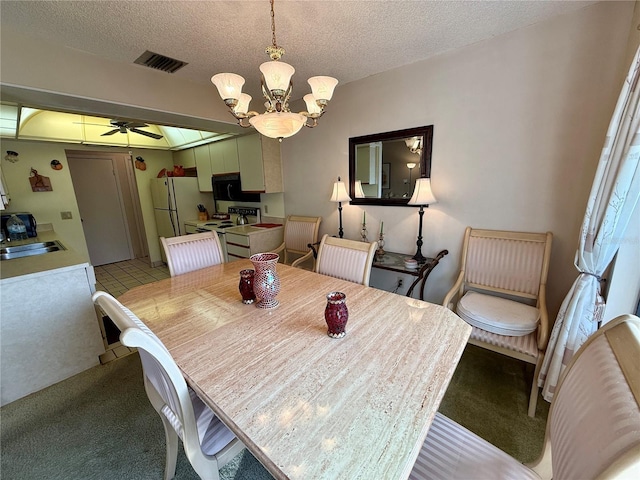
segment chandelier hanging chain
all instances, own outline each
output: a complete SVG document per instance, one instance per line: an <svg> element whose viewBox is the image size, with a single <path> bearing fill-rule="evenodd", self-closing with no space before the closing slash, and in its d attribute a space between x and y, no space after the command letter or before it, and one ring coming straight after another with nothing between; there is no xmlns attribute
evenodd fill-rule
<svg viewBox="0 0 640 480"><path fill-rule="evenodd" d="M270 4L271 10L270 9L271 18L272 40L272 46L267 46L265 51L269 55L271 59L275 61L279 60L284 55L285 51L282 47L278 47L276 39L275 21L274 4L274 0L270 0Z"/></svg>

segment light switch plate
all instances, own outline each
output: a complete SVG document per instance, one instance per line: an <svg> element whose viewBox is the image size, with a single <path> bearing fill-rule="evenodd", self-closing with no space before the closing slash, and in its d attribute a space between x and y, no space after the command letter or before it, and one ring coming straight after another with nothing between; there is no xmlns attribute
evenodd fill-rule
<svg viewBox="0 0 640 480"><path fill-rule="evenodd" d="M60 213L63 220L68 219L72 219L72 212L68 211L65 211Z"/></svg>

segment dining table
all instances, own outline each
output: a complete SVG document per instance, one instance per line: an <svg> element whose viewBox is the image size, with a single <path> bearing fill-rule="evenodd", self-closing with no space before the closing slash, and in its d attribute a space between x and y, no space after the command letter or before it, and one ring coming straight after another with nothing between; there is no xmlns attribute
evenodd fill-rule
<svg viewBox="0 0 640 480"><path fill-rule="evenodd" d="M213 266L133 288L117 298L153 331L168 349L190 385L275 479L378 480L407 479L470 335L471 327L445 307L279 263L276 268L280 283L277 308L263 309L242 302L239 290L240 270L254 268L248 259ZM324 316L328 292L345 292L348 317L344 338L330 338Z"/></svg>

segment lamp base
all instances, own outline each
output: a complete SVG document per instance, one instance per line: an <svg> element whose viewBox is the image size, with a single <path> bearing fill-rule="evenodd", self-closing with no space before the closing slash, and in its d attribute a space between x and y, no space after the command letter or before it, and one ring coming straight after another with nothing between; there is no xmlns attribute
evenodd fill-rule
<svg viewBox="0 0 640 480"><path fill-rule="evenodd" d="M420 250L418 250L414 256L412 258L418 262L418 264L424 264L426 261L426 257L423 256Z"/></svg>

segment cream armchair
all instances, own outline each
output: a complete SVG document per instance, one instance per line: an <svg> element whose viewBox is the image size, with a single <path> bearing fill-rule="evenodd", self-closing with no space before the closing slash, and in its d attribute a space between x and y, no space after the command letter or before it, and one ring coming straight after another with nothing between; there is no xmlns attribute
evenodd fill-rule
<svg viewBox="0 0 640 480"><path fill-rule="evenodd" d="M341 238L331 237L326 234L322 237L319 248L315 268L316 272L322 274L346 280L368 286L373 259L377 248L377 242L373 242L369 243Z"/></svg>
<svg viewBox="0 0 640 480"><path fill-rule="evenodd" d="M162 246L165 252L171 277L178 275L210 266L224 263L224 257L220 241L217 232L210 231L206 232L167 238L163 237L160 238Z"/></svg>
<svg viewBox="0 0 640 480"><path fill-rule="evenodd" d="M319 226L323 217L317 217L297 216L291 215L287 217L284 229L284 242L272 252L281 254L284 251L284 256L283 260L285 264L289 264L295 267L300 265L309 260L314 261L313 250L308 246L317 242Z"/></svg>
<svg viewBox="0 0 640 480"><path fill-rule="evenodd" d="M98 291L92 297L95 304L111 318L121 332L120 340L123 345L130 347L137 348L142 362L144 386L151 403L162 420L165 432L166 450L165 480L174 479L180 438L186 455L200 479L219 480L219 469L231 460L246 447L237 438L187 384L180 370L169 352L159 338L134 314L113 297L105 292ZM131 461L135 461L135 457L131 457Z"/></svg>
<svg viewBox="0 0 640 480"><path fill-rule="evenodd" d="M640 319L632 315L623 315L605 325L590 337L574 356L559 383L550 408L542 455L534 464L526 466L493 445L441 414L436 414L408 480L499 479L640 479L640 387L638 382L640 365Z"/></svg>
<svg viewBox="0 0 640 480"><path fill-rule="evenodd" d="M528 415L534 418L538 396L537 381L549 335L549 328L546 301L546 284L550 259L552 233L533 233L475 229L467 227L464 237L460 271L456 282L444 299L443 305L453 310L473 327L469 343L535 365L528 410Z"/></svg>

